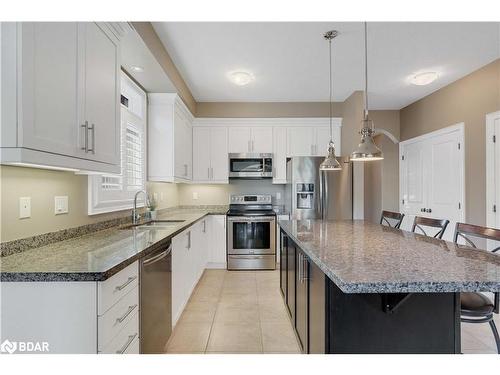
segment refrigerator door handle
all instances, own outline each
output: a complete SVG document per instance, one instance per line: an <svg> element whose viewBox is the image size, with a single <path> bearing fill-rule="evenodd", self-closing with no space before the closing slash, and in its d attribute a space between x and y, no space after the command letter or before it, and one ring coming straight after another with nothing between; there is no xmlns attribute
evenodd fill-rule
<svg viewBox="0 0 500 375"><path fill-rule="evenodd" d="M323 178L324 176L324 172L320 171L319 172L319 195L318 199L319 211L319 215L321 219L324 219L323 211L324 211L323 203L324 191L324 182Z"/></svg>
<svg viewBox="0 0 500 375"><path fill-rule="evenodd" d="M322 219L325 220L328 218L328 201L329 191L328 180L326 174L327 173L323 173L324 182L323 191L324 189L323 196L323 208Z"/></svg>

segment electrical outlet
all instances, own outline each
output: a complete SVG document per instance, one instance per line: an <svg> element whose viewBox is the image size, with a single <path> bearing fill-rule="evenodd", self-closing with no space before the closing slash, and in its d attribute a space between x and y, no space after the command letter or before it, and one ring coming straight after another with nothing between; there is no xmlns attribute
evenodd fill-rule
<svg viewBox="0 0 500 375"><path fill-rule="evenodd" d="M193 200L198 200L198 196L199 198L198 193L199 192L193 192L193 196L192 194Z"/></svg>
<svg viewBox="0 0 500 375"><path fill-rule="evenodd" d="M19 217L20 219L24 218L28 218L31 217L31 197L20 197L19 200Z"/></svg>
<svg viewBox="0 0 500 375"><path fill-rule="evenodd" d="M276 198L277 200L281 200L281 193L280 192L276 192Z"/></svg>
<svg viewBox="0 0 500 375"><path fill-rule="evenodd" d="M153 195L154 200L157 201L158 201L158 193L156 192L154 192Z"/></svg>
<svg viewBox="0 0 500 375"><path fill-rule="evenodd" d="M55 204L54 208L55 212L55 215L63 214L68 213L68 196L55 196L54 198Z"/></svg>
<svg viewBox="0 0 500 375"><path fill-rule="evenodd" d="M164 199L164 192L161 192L160 195L160 201L163 201Z"/></svg>

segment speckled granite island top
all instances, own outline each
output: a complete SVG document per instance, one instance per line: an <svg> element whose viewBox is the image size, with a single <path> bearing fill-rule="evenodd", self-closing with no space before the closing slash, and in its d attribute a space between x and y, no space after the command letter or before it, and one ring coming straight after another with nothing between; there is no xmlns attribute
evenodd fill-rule
<svg viewBox="0 0 500 375"><path fill-rule="evenodd" d="M304 252L344 293L394 293L427 292L493 291L500 291L500 256L487 251L479 250L432 238L363 221L334 221L304 220L302 221L280 221L279 225Z"/></svg>
<svg viewBox="0 0 500 375"><path fill-rule="evenodd" d="M93 233L25 251L0 258L0 267L1 281L103 281L135 261L153 251L177 234L181 232L208 214L226 214L222 211L182 209L157 216L157 220L184 220L168 229L153 228L149 229L124 229L116 227L99 231Z"/></svg>

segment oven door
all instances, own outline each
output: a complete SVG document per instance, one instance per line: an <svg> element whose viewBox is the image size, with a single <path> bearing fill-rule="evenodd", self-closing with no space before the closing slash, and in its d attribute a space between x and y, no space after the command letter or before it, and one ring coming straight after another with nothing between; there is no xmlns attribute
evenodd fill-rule
<svg viewBox="0 0 500 375"><path fill-rule="evenodd" d="M228 216L227 220L228 224L228 229L227 244L228 254L237 255L246 255L253 254L257 255L268 254L275 254L275 241L276 221L274 216Z"/></svg>

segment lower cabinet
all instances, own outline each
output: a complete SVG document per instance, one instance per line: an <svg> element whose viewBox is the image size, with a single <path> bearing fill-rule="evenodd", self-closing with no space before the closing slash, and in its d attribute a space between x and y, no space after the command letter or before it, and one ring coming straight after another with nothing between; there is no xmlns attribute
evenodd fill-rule
<svg viewBox="0 0 500 375"><path fill-rule="evenodd" d="M280 272L280 288L301 346L302 352L318 354L325 353L326 345L326 276L307 256L302 250L297 247L284 231L280 231L281 242L280 251L281 255Z"/></svg>
<svg viewBox="0 0 500 375"><path fill-rule="evenodd" d="M208 215L172 239L172 325L174 326L180 317L193 291L206 268L225 268L226 262L226 254L225 215Z"/></svg>

